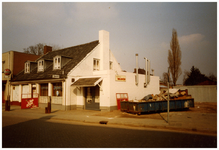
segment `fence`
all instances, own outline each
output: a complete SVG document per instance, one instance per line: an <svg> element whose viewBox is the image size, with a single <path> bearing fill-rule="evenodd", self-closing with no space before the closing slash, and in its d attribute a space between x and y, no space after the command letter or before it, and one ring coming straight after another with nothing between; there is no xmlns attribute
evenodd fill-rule
<svg viewBox="0 0 219 150"><path fill-rule="evenodd" d="M180 88L178 89L183 90L188 89L188 94L191 95L195 102L217 102L217 85L198 85L196 86L187 86L173 87L176 88Z"/></svg>

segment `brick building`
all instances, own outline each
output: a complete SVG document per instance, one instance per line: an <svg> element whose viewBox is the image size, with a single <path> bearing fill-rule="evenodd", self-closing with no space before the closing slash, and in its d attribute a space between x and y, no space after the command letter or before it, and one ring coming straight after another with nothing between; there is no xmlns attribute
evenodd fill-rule
<svg viewBox="0 0 219 150"><path fill-rule="evenodd" d="M24 63L28 60L33 61L40 57L41 56L30 54L19 52L14 51L10 51L8 52L2 53L2 102L4 103L7 98L8 93L10 96L11 94L10 92L12 92L9 88L9 91L8 90L8 85L10 80L17 74L24 69ZM10 69L11 71L11 75L7 76L4 74L4 70L6 69Z"/></svg>

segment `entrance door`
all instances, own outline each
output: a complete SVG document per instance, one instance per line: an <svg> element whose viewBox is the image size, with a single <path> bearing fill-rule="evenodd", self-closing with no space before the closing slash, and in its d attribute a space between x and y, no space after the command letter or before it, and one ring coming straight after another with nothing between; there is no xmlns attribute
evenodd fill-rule
<svg viewBox="0 0 219 150"><path fill-rule="evenodd" d="M99 107L99 86L94 86L96 87L87 87L83 88L85 89L85 109L92 110L100 110Z"/></svg>
<svg viewBox="0 0 219 150"><path fill-rule="evenodd" d="M19 102L19 86L13 86L13 94L12 92L13 96L12 94L13 98L12 96L13 99L11 100Z"/></svg>

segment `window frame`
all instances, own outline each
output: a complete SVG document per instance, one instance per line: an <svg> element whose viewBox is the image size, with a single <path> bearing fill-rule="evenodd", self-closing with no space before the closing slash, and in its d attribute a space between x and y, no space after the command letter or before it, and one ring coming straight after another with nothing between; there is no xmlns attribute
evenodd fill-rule
<svg viewBox="0 0 219 150"><path fill-rule="evenodd" d="M38 72L44 72L44 67L45 61L43 60L39 60L37 65L38 65L37 69L38 67ZM41 64L41 65L40 66L40 64Z"/></svg>
<svg viewBox="0 0 219 150"><path fill-rule="evenodd" d="M25 65L25 73L30 73L30 62L26 62Z"/></svg>
<svg viewBox="0 0 219 150"><path fill-rule="evenodd" d="M40 96L48 96L48 92L49 94L48 90L49 88L47 83L42 83L44 84L40 84Z"/></svg>
<svg viewBox="0 0 219 150"><path fill-rule="evenodd" d="M5 67L5 61L2 61L2 73L4 73Z"/></svg>
<svg viewBox="0 0 219 150"><path fill-rule="evenodd" d="M113 70L113 61L110 61L109 64L109 69L112 70Z"/></svg>
<svg viewBox="0 0 219 150"><path fill-rule="evenodd" d="M58 82L56 83L52 83L52 89L53 93L52 91L52 96L61 97L62 97L63 93L63 91L62 82ZM57 92L58 90L58 94Z"/></svg>
<svg viewBox="0 0 219 150"><path fill-rule="evenodd" d="M93 61L93 71L99 71L100 69L100 59L98 59L94 58Z"/></svg>
<svg viewBox="0 0 219 150"><path fill-rule="evenodd" d="M53 59L53 69L56 70L61 70L61 56L55 56Z"/></svg>

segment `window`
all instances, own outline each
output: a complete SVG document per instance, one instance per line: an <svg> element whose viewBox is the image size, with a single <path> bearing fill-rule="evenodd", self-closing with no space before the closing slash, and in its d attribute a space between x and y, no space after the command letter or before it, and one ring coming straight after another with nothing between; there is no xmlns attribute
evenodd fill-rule
<svg viewBox="0 0 219 150"><path fill-rule="evenodd" d="M54 57L54 69L61 69L61 57Z"/></svg>
<svg viewBox="0 0 219 150"><path fill-rule="evenodd" d="M38 60L38 71L41 72L39 71L44 71L44 60L40 60L39 62Z"/></svg>
<svg viewBox="0 0 219 150"><path fill-rule="evenodd" d="M2 61L2 74L4 72L5 68L5 61Z"/></svg>
<svg viewBox="0 0 219 150"><path fill-rule="evenodd" d="M53 83L53 96L62 96L62 83Z"/></svg>
<svg viewBox="0 0 219 150"><path fill-rule="evenodd" d="M109 65L111 71L113 68L113 63L114 62L110 61L110 67Z"/></svg>
<svg viewBox="0 0 219 150"><path fill-rule="evenodd" d="M99 67L100 69L99 64L99 59L94 59L93 62L93 70L95 71L99 71Z"/></svg>
<svg viewBox="0 0 219 150"><path fill-rule="evenodd" d="M30 73L30 62L26 62L25 65L25 73Z"/></svg>
<svg viewBox="0 0 219 150"><path fill-rule="evenodd" d="M48 84L41 84L40 87L40 96L48 96Z"/></svg>

